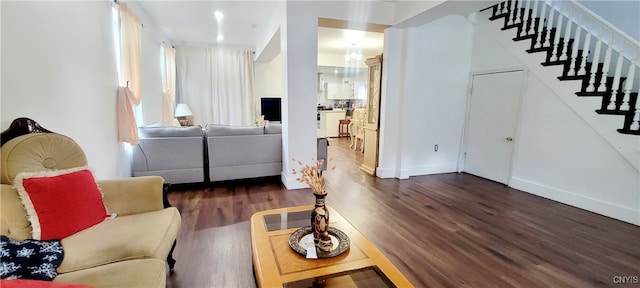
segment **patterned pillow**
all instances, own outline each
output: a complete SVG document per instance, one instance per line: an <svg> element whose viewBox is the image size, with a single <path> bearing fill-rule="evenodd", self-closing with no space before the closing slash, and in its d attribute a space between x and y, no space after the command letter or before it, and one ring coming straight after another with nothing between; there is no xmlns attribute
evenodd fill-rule
<svg viewBox="0 0 640 288"><path fill-rule="evenodd" d="M0 235L0 279L22 279L45 280L52 281L57 275L57 268L62 262L64 255L61 243L57 240L41 241L31 239L27 239L22 241L16 241L4 235Z"/></svg>

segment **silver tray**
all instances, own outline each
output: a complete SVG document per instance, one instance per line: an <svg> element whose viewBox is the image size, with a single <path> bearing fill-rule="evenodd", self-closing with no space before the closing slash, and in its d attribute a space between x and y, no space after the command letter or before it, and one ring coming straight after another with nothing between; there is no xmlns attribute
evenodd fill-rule
<svg viewBox="0 0 640 288"><path fill-rule="evenodd" d="M348 250L350 246L350 242L349 238L345 233L338 229L333 227L329 227L328 231L329 235L332 239L333 246L332 250L328 252L324 252L316 249L318 258L328 258L337 256ZM306 226L298 229L291 234L289 238L289 244L291 248L299 254L306 255L307 250L302 242L303 238L306 239L310 239L313 241L312 231L310 226Z"/></svg>

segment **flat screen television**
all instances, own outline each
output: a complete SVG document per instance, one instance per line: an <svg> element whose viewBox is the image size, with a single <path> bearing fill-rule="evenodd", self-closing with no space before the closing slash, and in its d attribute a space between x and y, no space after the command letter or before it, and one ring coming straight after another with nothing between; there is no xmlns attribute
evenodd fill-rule
<svg viewBox="0 0 640 288"><path fill-rule="evenodd" d="M261 115L264 115L265 120L274 121L281 121L281 98L261 98Z"/></svg>

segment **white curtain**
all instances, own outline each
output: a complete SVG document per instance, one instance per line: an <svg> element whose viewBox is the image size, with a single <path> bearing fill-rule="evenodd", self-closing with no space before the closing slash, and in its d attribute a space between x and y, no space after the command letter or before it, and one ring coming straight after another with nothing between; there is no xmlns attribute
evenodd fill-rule
<svg viewBox="0 0 640 288"><path fill-rule="evenodd" d="M176 70L176 61L175 63L176 53L175 48L171 45L162 43L164 53L163 76L163 86L162 105L163 109L162 114L162 122L165 124L169 124L173 123L174 117L175 96Z"/></svg>
<svg viewBox="0 0 640 288"><path fill-rule="evenodd" d="M121 74L119 86L116 96L117 102L118 136L120 142L127 142L133 145L138 144L138 137L136 121L133 111L135 106L139 105L141 101L141 73L140 62L141 40L141 23L139 18L123 3L119 3L120 33L120 64Z"/></svg>
<svg viewBox="0 0 640 288"><path fill-rule="evenodd" d="M194 114L192 123L201 125L210 124L239 125L247 126L253 123L254 100L253 81L254 70L251 51L216 47L200 47L178 46L176 50L176 57L179 92L181 103L186 103L191 109Z"/></svg>

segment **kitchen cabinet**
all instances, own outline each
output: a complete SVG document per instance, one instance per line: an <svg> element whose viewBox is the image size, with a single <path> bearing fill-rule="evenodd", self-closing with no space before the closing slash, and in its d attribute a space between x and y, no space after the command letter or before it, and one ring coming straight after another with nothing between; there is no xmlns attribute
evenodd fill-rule
<svg viewBox="0 0 640 288"><path fill-rule="evenodd" d="M330 99L354 99L354 90L351 84L339 83L327 83L327 98Z"/></svg>
<svg viewBox="0 0 640 288"><path fill-rule="evenodd" d="M325 90L325 86L324 73L318 73L318 92L323 92Z"/></svg>
<svg viewBox="0 0 640 288"><path fill-rule="evenodd" d="M361 99L366 100L367 98L367 84L365 83L358 83L356 84L355 99Z"/></svg>
<svg viewBox="0 0 640 288"><path fill-rule="evenodd" d="M324 111L318 111L320 118L319 128L317 132L317 136L321 138L328 137L338 137L339 133L339 120L345 119L346 111L342 110L328 110Z"/></svg>

